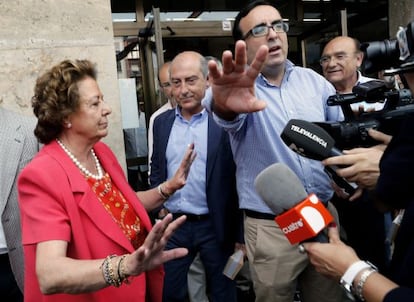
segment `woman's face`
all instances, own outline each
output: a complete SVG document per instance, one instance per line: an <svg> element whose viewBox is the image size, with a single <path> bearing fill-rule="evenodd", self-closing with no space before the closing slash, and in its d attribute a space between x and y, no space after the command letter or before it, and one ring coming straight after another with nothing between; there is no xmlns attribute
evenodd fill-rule
<svg viewBox="0 0 414 302"><path fill-rule="evenodd" d="M93 78L88 77L78 82L79 100L79 107L76 112L71 114L67 120L73 125L69 130L74 134L79 137L85 138L91 141L97 141L104 137L108 134L108 120L107 116L111 113L111 108L104 102L102 94L96 81Z"/></svg>

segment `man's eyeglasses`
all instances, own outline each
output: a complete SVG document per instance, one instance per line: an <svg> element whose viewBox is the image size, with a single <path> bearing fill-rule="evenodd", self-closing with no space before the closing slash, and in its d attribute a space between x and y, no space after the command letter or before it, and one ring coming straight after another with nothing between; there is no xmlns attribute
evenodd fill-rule
<svg viewBox="0 0 414 302"><path fill-rule="evenodd" d="M264 24L260 24L256 26L247 32L247 33L243 38L243 39L247 39L250 35L254 37L259 37L267 35L269 32L269 28L271 28L277 33L279 33L288 32L289 28L289 27L288 23L286 23L280 20L274 22L270 25Z"/></svg>
<svg viewBox="0 0 414 302"><path fill-rule="evenodd" d="M334 54L331 56L327 55L320 58L320 65L324 66L328 65L331 61L333 59L335 59L336 62L344 62L347 58L351 56L351 54L350 54L342 52Z"/></svg>

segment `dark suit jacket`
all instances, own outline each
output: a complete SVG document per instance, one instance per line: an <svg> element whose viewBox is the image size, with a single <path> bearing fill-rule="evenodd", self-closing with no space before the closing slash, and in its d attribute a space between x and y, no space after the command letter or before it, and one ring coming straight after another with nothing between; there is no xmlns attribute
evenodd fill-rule
<svg viewBox="0 0 414 302"><path fill-rule="evenodd" d="M242 221L242 216L238 206L238 200L236 186L235 169L236 169L230 145L228 134L215 123L211 115L208 115L208 122L207 164L206 175L206 191L209 213L213 222L218 240L223 244L232 244L234 247L234 242L243 242ZM164 112L155 119L153 131L154 135L153 152L151 163L151 170L150 181L152 188L166 180L167 174L166 150L170 134L175 118L175 109Z"/></svg>
<svg viewBox="0 0 414 302"><path fill-rule="evenodd" d="M375 192L380 200L392 208L397 209L405 209L404 216L395 239L395 245L390 270L390 278L401 286L406 286L414 289L414 195L412 189L414 185L414 179L413 175L414 165L414 117L410 116L405 119L399 131L394 137L386 149L380 161L380 174Z"/></svg>

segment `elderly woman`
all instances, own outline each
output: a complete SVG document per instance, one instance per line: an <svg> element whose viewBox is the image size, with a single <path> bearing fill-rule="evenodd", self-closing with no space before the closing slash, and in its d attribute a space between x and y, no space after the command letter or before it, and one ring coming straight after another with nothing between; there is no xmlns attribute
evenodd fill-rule
<svg viewBox="0 0 414 302"><path fill-rule="evenodd" d="M107 146L99 141L108 134L108 116L112 110L104 101L96 79L96 72L93 64L87 60L67 61L53 67L37 80L32 106L38 120L35 130L35 134L44 147L20 175L18 184L26 268L25 283L25 301L123 301L161 301L163 277L162 263L186 254L188 250L180 248L170 251L164 251L165 244L175 230L186 218L172 221L172 215L168 216L152 228L151 223L146 211L160 206L168 197L185 184L189 169L195 157L194 146L189 146L180 167L172 178L154 189L136 193L131 189L115 156Z"/></svg>

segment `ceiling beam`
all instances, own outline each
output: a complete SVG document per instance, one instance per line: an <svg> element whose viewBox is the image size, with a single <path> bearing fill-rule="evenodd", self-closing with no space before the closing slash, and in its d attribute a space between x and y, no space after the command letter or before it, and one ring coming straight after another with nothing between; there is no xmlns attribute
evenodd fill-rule
<svg viewBox="0 0 414 302"><path fill-rule="evenodd" d="M231 37L231 33L232 23L228 26L221 21L164 21L160 22L163 38L199 37ZM139 31L147 26L147 22L115 22L113 24L114 36L137 36Z"/></svg>
<svg viewBox="0 0 414 302"><path fill-rule="evenodd" d="M187 18L191 19L192 18L194 19L199 17L203 12L204 11L193 11Z"/></svg>

